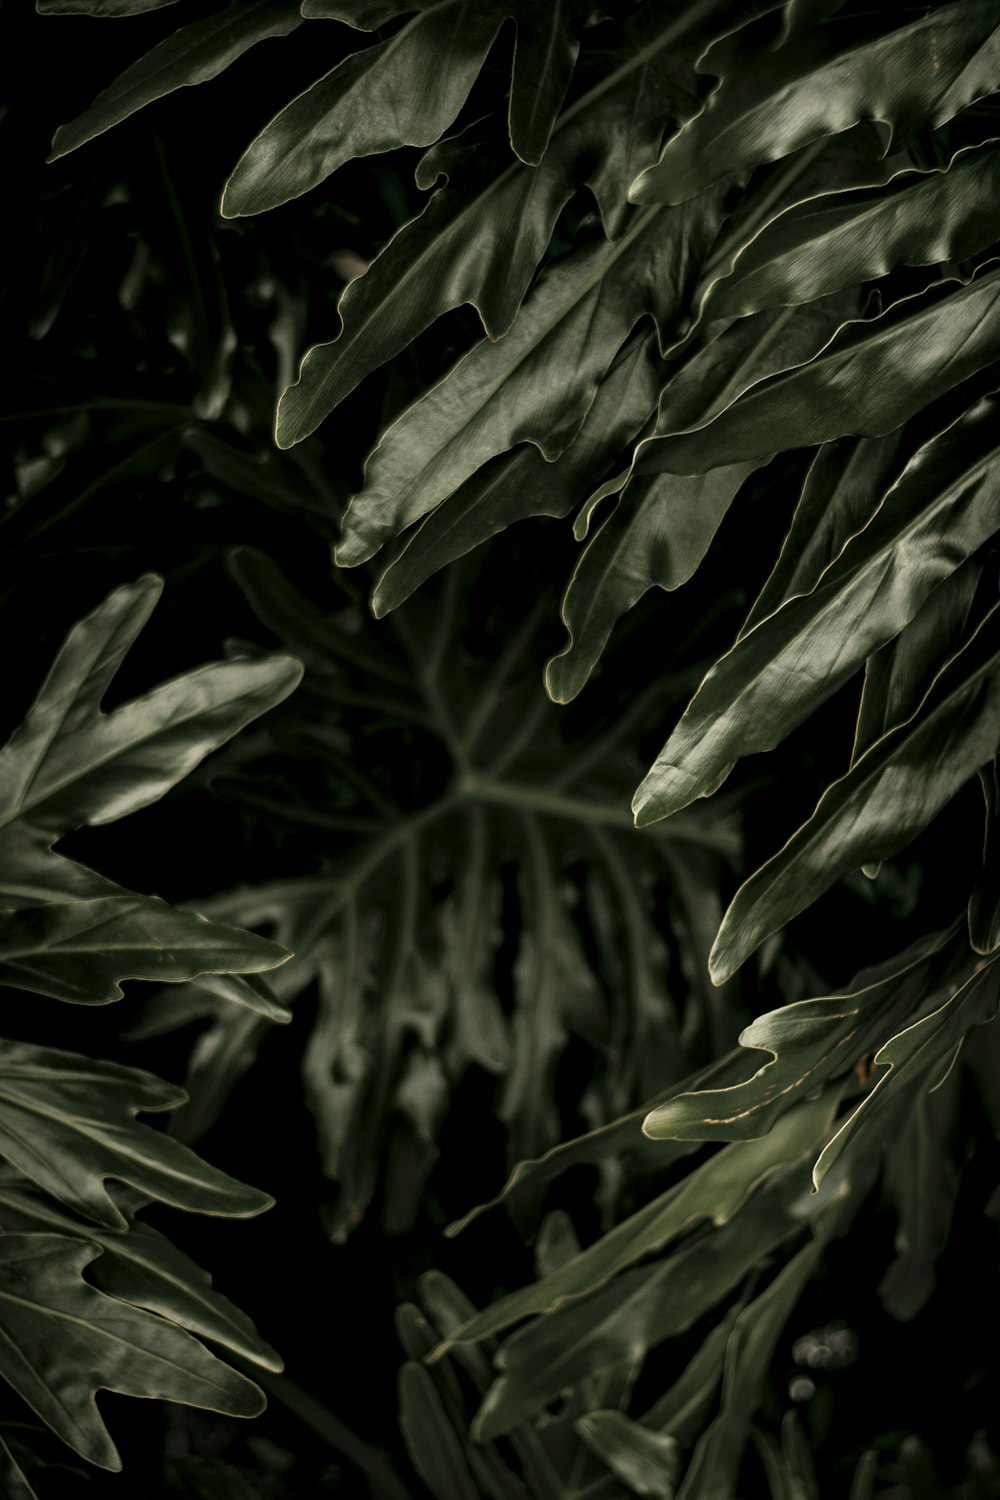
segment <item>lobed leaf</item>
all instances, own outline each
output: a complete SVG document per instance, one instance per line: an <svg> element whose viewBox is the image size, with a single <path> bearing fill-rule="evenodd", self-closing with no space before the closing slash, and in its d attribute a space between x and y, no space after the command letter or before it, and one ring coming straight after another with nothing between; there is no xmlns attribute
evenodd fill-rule
<svg viewBox="0 0 1000 1500"><path fill-rule="evenodd" d="M637 216L619 242L577 250L549 269L526 301L510 332L499 343L481 342L390 427L367 462L365 489L350 502L336 556L340 565L353 566L370 558L385 540L421 518L447 498L485 462L521 442L532 442L547 460L557 459L575 437L617 352L641 317L650 315L663 335L684 305L685 285L715 231L720 205L713 198L660 219L657 211ZM565 380L565 369L574 370L574 380Z"/></svg>
<svg viewBox="0 0 1000 1500"><path fill-rule="evenodd" d="M640 827L665 816L718 786L739 757L772 748L845 683L867 658L911 622L929 596L998 528L993 496L1000 459L993 398L984 398L948 429L921 448L871 517L847 543L809 593L794 596L758 623L712 668L636 794L633 806Z"/></svg>
<svg viewBox="0 0 1000 1500"><path fill-rule="evenodd" d="M120 1469L118 1454L96 1407L95 1396L100 1389L181 1402L232 1416L255 1416L264 1408L264 1398L257 1386L210 1354L195 1338L172 1324L100 1292L83 1279L83 1272L100 1252L96 1247L56 1233L0 1235L0 1374L73 1451L102 1468Z"/></svg>
<svg viewBox="0 0 1000 1500"><path fill-rule="evenodd" d="M140 1070L27 1043L6 1040L0 1043L0 1154L27 1177L66 1206L101 1225L116 1229L125 1222L105 1183L111 1177L159 1200L192 1211L241 1217L259 1213L271 1204L269 1196L232 1178L202 1160L174 1138L135 1120L137 1112L169 1110L183 1101L185 1092Z"/></svg>
<svg viewBox="0 0 1000 1500"><path fill-rule="evenodd" d="M681 474L701 473L718 466L828 441L848 434L875 437L890 433L932 401L992 363L1000 353L1000 319L996 315L1000 291L1000 269L982 271L968 285L941 284L928 293L903 299L876 319L846 324L819 355L802 365L757 382L716 417L696 429L659 442L656 460L659 468Z"/></svg>
<svg viewBox="0 0 1000 1500"><path fill-rule="evenodd" d="M893 150L909 144L920 131L943 125L979 97L995 91L1000 42L1000 27L991 0L956 0L955 4L930 9L899 27L894 16L876 15L870 35L856 18L818 26L775 49L771 45L776 25L773 16L709 49L698 66L706 73L722 73L722 81L701 112L668 141L659 160L636 179L629 194L634 202L681 203L721 176L785 156L824 136L839 134L865 119L884 124Z"/></svg>
<svg viewBox="0 0 1000 1500"><path fill-rule="evenodd" d="M786 1109L832 1077L846 1075L855 1064L878 1047L894 1026L909 1015L952 961L954 928L920 939L903 952L875 968L862 971L847 989L830 996L798 1001L758 1017L740 1033L740 1046L770 1052L770 1058L748 1079L724 1087L681 1092L652 1110L643 1123L643 1131L653 1139L692 1140L748 1140L770 1131Z"/></svg>
<svg viewBox="0 0 1000 1500"><path fill-rule="evenodd" d="M874 1056L875 1068L885 1068L869 1091L828 1142L818 1158L812 1173L818 1187L848 1151L853 1161L868 1153L875 1154L878 1145L892 1138L921 1091L932 1090L944 1081L970 1030L996 1018L998 971L994 961L986 961L942 1004L935 1004L937 997L931 997L935 1007L889 1040Z"/></svg>
<svg viewBox="0 0 1000 1500"><path fill-rule="evenodd" d="M736 257L731 275L713 285L701 313L709 317L744 317L764 308L806 302L847 286L885 276L897 266L918 266L965 260L1000 237L1000 150L994 141L959 152L947 168L927 173L901 173L884 188L821 194L773 219Z"/></svg>
<svg viewBox="0 0 1000 1500"><path fill-rule="evenodd" d="M131 1222L126 1229L99 1229L67 1214L26 1184L16 1180L0 1180L0 1226L4 1234L52 1233L85 1240L99 1248L102 1254L91 1264L87 1278L104 1293L154 1313L200 1337L210 1339L246 1359L274 1372L283 1368L281 1359L257 1333L249 1318L212 1287L211 1277L160 1232L141 1222Z"/></svg>
<svg viewBox="0 0 1000 1500"><path fill-rule="evenodd" d="M967 644L939 674L914 717L886 734L861 757L846 775L827 789L813 814L780 851L741 887L726 913L709 961L714 981L722 983L767 936L807 906L848 870L891 856L923 829L970 776L994 756L1000 738L999 611L995 605Z"/></svg>

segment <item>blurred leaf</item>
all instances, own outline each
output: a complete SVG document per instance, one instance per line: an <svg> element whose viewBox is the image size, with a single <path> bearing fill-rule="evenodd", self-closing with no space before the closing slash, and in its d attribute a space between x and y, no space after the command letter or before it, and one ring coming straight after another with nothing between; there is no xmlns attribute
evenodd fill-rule
<svg viewBox="0 0 1000 1500"><path fill-rule="evenodd" d="M12 1500L38 1500L37 1495L3 1437L0 1435L0 1480L3 1484L5 1494Z"/></svg>
<svg viewBox="0 0 1000 1500"><path fill-rule="evenodd" d="M43 15L85 15L107 18L126 17L164 8L175 3L177 0L36 0L36 10Z"/></svg>
<svg viewBox="0 0 1000 1500"><path fill-rule="evenodd" d="M635 1359L664 1339L681 1334L730 1293L754 1264L799 1230L824 1203L818 1195L808 1196L808 1167L792 1166L766 1180L738 1215L723 1226L689 1240L667 1257L649 1266L632 1268L585 1300L571 1303L518 1331L503 1344L497 1362L501 1372L477 1416L473 1432L483 1440L505 1433L586 1375L624 1358Z"/></svg>
<svg viewBox="0 0 1000 1500"><path fill-rule="evenodd" d="M577 1420L576 1429L595 1453L634 1494L654 1496L662 1500L673 1500L679 1464L677 1440L667 1435L654 1433L617 1411L594 1411Z"/></svg>
<svg viewBox="0 0 1000 1500"><path fill-rule="evenodd" d="M1000 944L1000 887L998 881L1000 866L997 856L997 821L1000 804L1000 791L997 762L995 757L992 764L981 768L980 776L986 802L986 828L984 840L983 867L978 877L969 902L969 929L972 946L979 953L992 954Z"/></svg>
<svg viewBox="0 0 1000 1500"><path fill-rule="evenodd" d="M731 1493L749 1431L750 1420L761 1397L763 1384L779 1337L819 1258L823 1242L816 1240L797 1253L773 1280L766 1290L738 1314L727 1343L720 1412L698 1441L677 1493L679 1500L692 1500Z"/></svg>

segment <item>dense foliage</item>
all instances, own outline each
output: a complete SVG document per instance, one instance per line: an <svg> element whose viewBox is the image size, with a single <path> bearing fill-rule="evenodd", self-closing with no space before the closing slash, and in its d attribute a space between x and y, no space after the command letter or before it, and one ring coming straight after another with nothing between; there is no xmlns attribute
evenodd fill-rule
<svg viewBox="0 0 1000 1500"><path fill-rule="evenodd" d="M208 14L191 0L38 0L6 121L20 234L1 305L15 366L1 595L10 650L7 747L0 753L0 971L10 1015L0 1056L0 1355L5 1495L118 1494L115 1416L134 1493L271 1500L324 1493L547 1500L986 1496L1000 1493L997 1381L983 1315L998 1268L1000 561L1000 20L992 0L872 9L854 1L233 0ZM99 1390L184 1402L127 1419ZM271 1341L206 1278L207 1262Z"/></svg>

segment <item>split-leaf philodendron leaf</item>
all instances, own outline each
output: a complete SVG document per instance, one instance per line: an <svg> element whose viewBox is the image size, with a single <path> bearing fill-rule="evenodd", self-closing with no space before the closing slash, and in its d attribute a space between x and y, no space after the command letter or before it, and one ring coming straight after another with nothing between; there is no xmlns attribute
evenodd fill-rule
<svg viewBox="0 0 1000 1500"><path fill-rule="evenodd" d="M859 1255L891 1317L919 1316L971 1177L951 1141L969 1078L996 1126L991 1070L1000 930L1000 643L997 395L1000 384L1000 21L994 0L873 11L841 0L689 0L672 7L509 0L238 0L161 33L52 143L60 158L112 128L126 141L146 105L181 114L191 84L219 90L231 62L249 82L232 125L241 143L213 178L231 244L260 255L253 296L271 297L289 243L296 270L253 357L256 384L228 407L226 336L199 332L201 391L177 443L211 490L303 521L319 561L358 570L323 584L243 546L231 569L265 637L305 660L306 678L275 736L217 777L216 792L308 849L303 867L199 902L205 916L127 891L53 850L61 836L144 807L295 685L299 668L286 656L236 655L104 715L99 700L157 592L150 579L119 591L72 634L25 726L0 755L0 979L62 999L101 1004L132 978L169 980L131 1030L149 1039L201 1023L170 1139L133 1118L180 1097L145 1075L14 1042L0 1095L0 1142L21 1176L0 1190L0 1241L45 1240L52 1308L84 1295L95 1318L110 1298L266 1364L269 1346L125 1205L129 1191L212 1212L251 1212L263 1202L181 1148L208 1129L291 1005L308 1012L300 1078L316 1128L326 1230L343 1241L376 1203L388 1233L414 1226L466 1077L513 1167L507 1184L474 1182L452 1233L498 1202L538 1238L535 1280L478 1311L439 1273L423 1277L399 1314L401 1431L416 1474L441 1497L648 1494L691 1500L748 1492L747 1443L777 1497L813 1500L808 1413L765 1431L785 1394L767 1376L788 1321L834 1239L878 1201L898 1216L890 1259ZM550 1181L574 1166L592 1171L598 1211L577 1224L540 1213ZM140 16L163 0L37 0L42 15ZM74 1389L77 1450L108 1460L84 1412L102 1378L94 1352ZM842 934L854 915L872 949L858 962L816 956L814 930ZM873 1447L843 1480L861 1498L903 1481ZM129 1388L170 1396L174 1378L142 1356ZM276 391L273 450L254 452L250 426ZM263 114L252 85L282 53L297 57L287 89L268 75ZM323 244L311 272L300 254L315 219ZM362 215L351 211L352 172L370 187ZM622 1188L640 1173L660 1173L649 1195ZM611 720L578 730L601 701Z"/></svg>
<svg viewBox="0 0 1000 1500"><path fill-rule="evenodd" d="M208 1164L173 1136L136 1120L138 1112L171 1110L185 1101L184 1091L139 1070L20 1040L0 1040L0 1154L9 1166L0 1193L0 1374L51 1429L82 1457L109 1469L121 1465L93 1398L100 1389L180 1401L236 1416L254 1415L264 1404L258 1387L214 1356L198 1341L205 1337L254 1362L280 1369L280 1359L237 1309L213 1291L205 1274L164 1236L134 1218L148 1199L203 1213L247 1216L269 1207L270 1197ZM230 659L177 678L106 713L101 702L160 594L161 580L148 576L115 592L70 632L26 718L0 754L0 980L11 986L78 1003L98 1004L121 997L123 979L199 980L226 1004L278 1020L286 1017L261 975L288 960L288 951L256 934L214 924L197 914L127 890L51 847L73 829L110 823L161 798L203 759L295 688L302 670L291 658ZM29 1493L11 1457L6 1484L12 1494Z"/></svg>

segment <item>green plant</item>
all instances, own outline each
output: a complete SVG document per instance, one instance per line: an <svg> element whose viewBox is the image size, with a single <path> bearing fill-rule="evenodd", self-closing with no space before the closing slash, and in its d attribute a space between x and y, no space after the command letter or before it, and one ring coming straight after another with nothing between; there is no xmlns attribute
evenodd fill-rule
<svg viewBox="0 0 1000 1500"><path fill-rule="evenodd" d="M6 1167L0 1189L3 1328L0 1374L37 1415L79 1455L106 1468L119 1468L118 1454L93 1400L99 1389L179 1400L246 1417L262 1409L257 1386L203 1347L205 1338L267 1368L280 1368L280 1359L187 1256L135 1216L151 1200L202 1213L249 1215L268 1207L269 1197L210 1166L177 1140L136 1120L137 1113L175 1108L184 1092L142 1071L23 1041L0 1043L0 1144ZM238 657L191 672L105 714L100 704L160 594L161 581L149 576L116 592L71 631L24 722L0 754L1 853L0 977L5 985L85 1006L120 1000L123 979L190 981L275 1020L285 1017L261 975L285 961L287 951L253 934L213 924L197 913L127 890L51 847L79 826L108 824L157 800L213 750L292 691L301 673L297 663L281 656L253 662ZM21 1496L33 1493L15 1457L4 1447L5 1491Z"/></svg>
<svg viewBox="0 0 1000 1500"><path fill-rule="evenodd" d="M486 979L495 967L487 893L512 857L529 871L511 927L528 947L566 935L559 1005L522 990L506 1109L514 1149L536 1156L514 1172L506 1197L537 1210L540 1187L566 1164L641 1156L662 1182L588 1249L542 1262L540 1280L473 1314L442 1281L423 1282L426 1312L480 1391L475 1436L517 1444L519 1458L466 1442L472 1395L445 1373L444 1350L403 1374L404 1427L417 1470L437 1493L651 1493L732 1494L744 1459L775 1495L816 1487L794 1418L774 1437L751 1427L776 1346L811 1281L881 1192L897 1216L896 1247L876 1276L889 1314L912 1320L928 1298L958 1189L962 1100L981 1098L977 1142L996 1130L996 758L1000 737L997 611L997 16L987 0L874 13L857 4L706 1L671 9L489 3L304 0L303 6L238 4L186 26L131 68L53 141L60 157L164 94L215 76L256 42L302 26L334 66L263 128L240 157L221 198L226 220L282 212L352 160L419 146L416 185L432 195L341 295L339 337L312 347L276 405L278 447L351 438L336 409L383 364L405 369L359 490L345 510L335 559L356 568L389 551L371 594L375 616L396 616L409 666L361 623L355 597L320 621L261 563L243 553L233 566L261 621L309 658L315 699L289 747L323 762L321 807L280 768L229 790L260 811L350 837L327 870L220 898L213 915L273 929L297 953L286 999L317 978L323 1006L305 1057L331 1175L346 1189L329 1218L340 1238L373 1196L376 1160L394 1105L405 1120L406 1177L419 1192L448 1094L469 1061L500 1069L504 1030ZM573 515L579 550L562 598L567 640L544 674L556 704L601 687L621 620L651 590L688 592L663 604L664 631L631 636L630 685L652 657L666 741L635 793L632 848L596 812L621 786L604 738L573 808L545 783L573 776L572 744L502 683L532 631L471 697L459 558L524 518ZM721 917L708 964L716 985L741 977L756 1017L731 1051L735 1005L709 1034L713 1056L651 1058L644 1042L665 1026L662 998L635 1017L624 1069L605 1015L588 1003L595 965L613 993L650 994L640 974L657 947L648 894L673 834L712 844L712 801L736 767L728 802L756 822L745 879ZM212 1118L267 1026L186 991L154 1002L147 1029L213 1015L194 1052L192 1133ZM526 1120L518 1104L549 1104L553 1062L573 1030L610 1058L595 1132L539 1158L560 1122ZM733 590L722 604L733 645L710 661L686 711L672 715L678 644L706 607L703 580L716 558ZM880 921L854 980L810 944L803 914L862 910L869 901ZM409 783L361 785L359 744L373 724L430 730ZM263 471L200 437L201 456L223 483L260 492ZM740 762L764 751L808 774L754 785ZM499 1349L496 1379L468 1347L530 1317ZM579 886L618 891L615 925L587 911ZM874 1494L880 1465L867 1452L850 1457L856 1494ZM983 853L968 835L976 773L986 796ZM108 14L106 0L40 0L39 9ZM545 1044L518 1058L518 1028L546 1023ZM297 501L327 538L333 516L301 489ZM432 1352L407 1312L403 1338L414 1361ZM703 920L726 874L716 866L699 885ZM520 831L497 838L495 807L514 804ZM427 329L449 315L444 346L423 357ZM384 998L379 1015L361 1016L367 983ZM439 901L439 930L420 919L427 895ZM406 1204L389 1200L387 1223L408 1224ZM439 591L410 597L449 564ZM500 710L531 732L510 740ZM477 340L448 368L456 336ZM704 987L695 1029L713 1012Z"/></svg>

